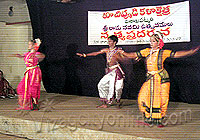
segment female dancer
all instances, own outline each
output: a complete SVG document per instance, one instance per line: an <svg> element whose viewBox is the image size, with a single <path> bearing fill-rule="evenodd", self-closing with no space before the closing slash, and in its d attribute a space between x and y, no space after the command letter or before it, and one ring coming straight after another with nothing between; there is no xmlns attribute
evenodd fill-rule
<svg viewBox="0 0 200 140"><path fill-rule="evenodd" d="M157 30L157 32L153 34L150 38L150 47L152 48L148 48L135 52L127 53L121 50L121 54L127 57L132 58L139 59L143 57L147 58L146 59L146 66L147 72L146 76L147 78L140 90L138 98L138 103L140 111L143 112L144 116L145 122L149 124L154 124L161 125L163 119L166 114L169 98L170 83L169 76L163 65L164 61L169 57L177 58L179 57L191 55L198 51L199 47L190 50L184 51L177 51L177 52L170 50L163 50L162 47L164 46L163 39L162 41L163 35L159 32Z"/></svg>
<svg viewBox="0 0 200 140"><path fill-rule="evenodd" d="M19 110L37 110L39 109L37 105L38 105L38 101L40 97L40 90L42 74L40 69L38 65L38 62L43 60L45 57L45 55L37 51L39 48L40 43L41 43L39 39L36 39L29 42L28 50L30 51L22 55L18 54L15 55L15 56L20 58L24 58L24 59L26 66L26 71L25 71L23 79L22 79L17 88L18 98L19 108L16 109Z"/></svg>

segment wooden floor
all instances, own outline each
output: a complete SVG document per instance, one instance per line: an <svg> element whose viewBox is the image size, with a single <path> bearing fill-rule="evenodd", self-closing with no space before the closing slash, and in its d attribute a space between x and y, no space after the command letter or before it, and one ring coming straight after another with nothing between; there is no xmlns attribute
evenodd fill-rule
<svg viewBox="0 0 200 140"><path fill-rule="evenodd" d="M66 95L51 93L47 93L43 92L39 101L40 109L39 111L18 111L14 109L17 108L17 99L0 99L0 117L1 115L0 124L0 129L1 133L0 138L4 136L4 134L12 134L11 137L17 135L21 133L18 127L21 124L15 124L19 119L28 121L33 122L29 125L34 125L34 130L30 129L30 133L38 132L38 140L44 130L49 133L45 134L49 136L51 132L52 137L61 134L55 131L61 129L67 133L75 134L81 132L82 138L73 136L73 139L91 139L90 137L86 137L90 132L95 139L118 139L121 137L120 139L145 139L178 140L196 140L200 139L200 104L189 104L177 102L170 102L168 108L168 112L165 121L165 127L159 128L156 126L149 126L143 125L143 119L141 114L138 109L137 102L138 101L134 100L122 99L123 104L121 109L118 109L115 104L108 108L104 109L95 107L100 104L99 99L95 97L78 96L70 95ZM37 136L31 137L27 134L28 135L24 134L17 138L19 139L28 138L33 139L37 139ZM107 134L112 134L112 137L107 137ZM62 139L72 139L68 136ZM102 133L101 137L97 136L100 133ZM44 134L43 139L47 139ZM37 121L37 125L33 123ZM10 118L13 121L9 121Z"/></svg>

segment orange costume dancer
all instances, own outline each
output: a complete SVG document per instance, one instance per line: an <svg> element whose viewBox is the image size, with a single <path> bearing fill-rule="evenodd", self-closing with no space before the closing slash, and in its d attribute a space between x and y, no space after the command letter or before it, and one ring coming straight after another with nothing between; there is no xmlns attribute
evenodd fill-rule
<svg viewBox="0 0 200 140"><path fill-rule="evenodd" d="M26 71L25 71L23 79L22 79L17 88L18 98L19 108L16 109L20 110L38 110L38 106L37 106L39 98L40 98L40 89L42 74L40 69L38 65L39 60L44 59L44 54L37 52L35 51L37 51L39 47L40 41L36 43L35 40L30 42L29 43L29 52L28 52L23 55L17 54L17 57L23 57L26 65Z"/></svg>
<svg viewBox="0 0 200 140"><path fill-rule="evenodd" d="M169 99L170 81L169 76L163 65L164 61L169 57L173 57L176 58L184 56L191 55L196 52L199 48L199 47L191 50L185 51L177 51L177 52L170 50L164 50L161 48L165 45L164 44L162 40L163 35L159 32L157 32L151 36L150 40L150 44L151 48L147 48L136 52L127 53L122 51L120 52L125 56L131 58L136 58L136 59L144 57L146 58L145 60L147 72L146 76L146 80L142 87L141 88L138 97L138 103L140 111L143 112L144 116L144 121L149 124L153 124L160 125L162 124L162 121L166 114Z"/></svg>
<svg viewBox="0 0 200 140"><path fill-rule="evenodd" d="M139 52L137 52L139 58L142 57L146 57L146 66L147 72L146 77L147 77L146 81L141 88L138 98L138 104L140 109L145 115L146 122L152 122L161 123L161 119L165 116L167 109L169 97L170 81L169 76L163 65L164 62L167 57L172 57L174 56L174 52L170 50L162 50L158 49L154 51L151 50L151 48L147 48Z"/></svg>

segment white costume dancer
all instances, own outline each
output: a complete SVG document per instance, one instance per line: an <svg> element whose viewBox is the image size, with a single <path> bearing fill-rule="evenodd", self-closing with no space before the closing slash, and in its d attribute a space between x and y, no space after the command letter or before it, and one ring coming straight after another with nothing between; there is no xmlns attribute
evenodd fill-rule
<svg viewBox="0 0 200 140"><path fill-rule="evenodd" d="M119 64L119 60L120 61L122 56L121 53L122 49L115 46L117 44L118 40L117 36L113 35L111 36L109 36L108 39L109 48L102 49L101 51L84 54L77 53L77 55L82 56L80 57L94 56L105 53L107 58L107 63L106 74L100 81L98 85L99 95L100 95L100 99L103 103L103 105L97 107L100 108L107 108L107 104L111 104L114 98L116 99L117 103L120 103L120 99L122 94L123 84L124 77L124 73L121 68ZM120 107L120 104L119 105Z"/></svg>
<svg viewBox="0 0 200 140"><path fill-rule="evenodd" d="M111 104L114 98L116 99L116 102L120 102L121 97L122 93L124 77L124 73L121 68L119 64L112 66L107 68L107 73L100 81L98 85L99 94L100 98L100 100L108 104Z"/></svg>

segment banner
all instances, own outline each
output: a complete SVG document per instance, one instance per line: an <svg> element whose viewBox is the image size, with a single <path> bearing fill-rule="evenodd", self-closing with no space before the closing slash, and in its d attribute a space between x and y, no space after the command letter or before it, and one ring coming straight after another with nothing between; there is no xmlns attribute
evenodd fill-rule
<svg viewBox="0 0 200 140"><path fill-rule="evenodd" d="M151 6L135 7L117 10L109 11L88 11L88 45L108 45L107 40L110 35L114 35L118 36L119 40L118 45L128 45L143 44L147 44L151 41L149 37L156 31L159 31L163 33L164 37L163 39L164 43L181 42L190 42L190 20L189 5L189 1L184 1L186 2L181 2L172 4L155 6Z"/></svg>

